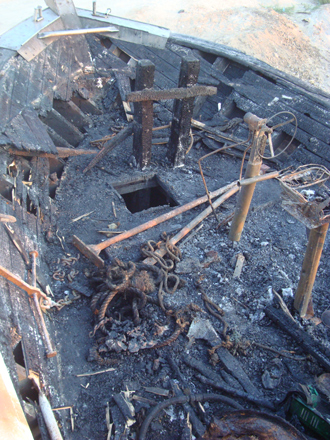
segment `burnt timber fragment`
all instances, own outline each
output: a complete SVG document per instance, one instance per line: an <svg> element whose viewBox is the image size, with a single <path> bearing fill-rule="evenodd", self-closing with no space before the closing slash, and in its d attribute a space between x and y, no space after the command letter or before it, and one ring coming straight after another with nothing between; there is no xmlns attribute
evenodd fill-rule
<svg viewBox="0 0 330 440"><path fill-rule="evenodd" d="M134 127L133 152L137 165L141 169L146 168L150 163L151 157L152 139L153 117L153 101L144 101L136 104L134 111L135 126ZM135 87L136 91L153 88L154 80L155 66L150 60L141 60L137 63L136 70L136 80Z"/></svg>
<svg viewBox="0 0 330 440"><path fill-rule="evenodd" d="M120 144L133 133L134 124L132 123L131 123L121 131L114 137L110 139L105 143L103 148L83 171L83 173L85 173L93 168L99 161Z"/></svg>
<svg viewBox="0 0 330 440"><path fill-rule="evenodd" d="M182 100L177 99L174 101L173 112L173 118L168 149L168 157L174 167L180 167L184 165L185 153L189 149L190 139L191 121L193 113L194 103L194 98L187 98ZM200 68L200 61L192 56L187 56L182 58L179 80L179 87L190 87L195 85L198 79Z"/></svg>
<svg viewBox="0 0 330 440"><path fill-rule="evenodd" d="M329 350L324 347L321 347L316 340L304 331L299 328L297 324L292 322L292 321L281 309L277 309L272 306L268 306L264 310L268 318L269 318L277 325L295 340L304 351L311 354L319 363L326 371L330 372L330 354Z"/></svg>

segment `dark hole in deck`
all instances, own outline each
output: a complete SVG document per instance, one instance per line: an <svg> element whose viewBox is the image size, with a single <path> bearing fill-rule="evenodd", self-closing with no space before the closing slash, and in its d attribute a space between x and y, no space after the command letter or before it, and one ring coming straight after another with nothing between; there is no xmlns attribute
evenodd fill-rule
<svg viewBox="0 0 330 440"><path fill-rule="evenodd" d="M223 72L226 77L231 80L236 79L241 79L244 75L248 68L245 67L234 62L231 62L225 70L224 72Z"/></svg>
<svg viewBox="0 0 330 440"><path fill-rule="evenodd" d="M14 346L13 353L15 362L23 367L25 367L25 363L24 356L23 352L22 341L19 341L15 347Z"/></svg>
<svg viewBox="0 0 330 440"><path fill-rule="evenodd" d="M26 202L27 210L28 212L36 216L37 216L37 209L32 201L28 195L27 196Z"/></svg>
<svg viewBox="0 0 330 440"><path fill-rule="evenodd" d="M218 56L207 52L201 51L199 50L198 52L201 57L205 60L211 64L213 64L218 57Z"/></svg>
<svg viewBox="0 0 330 440"><path fill-rule="evenodd" d="M119 183L114 185L114 187L123 198L129 211L133 213L139 212L154 207L168 205L171 207L178 206L178 203L175 198L157 176L153 176L152 178L134 181L127 183Z"/></svg>
<svg viewBox="0 0 330 440"><path fill-rule="evenodd" d="M0 192L1 196L2 196L9 201L12 202L12 193L13 185L5 180L1 180L0 183Z"/></svg>
<svg viewBox="0 0 330 440"><path fill-rule="evenodd" d="M61 177L63 173L65 164L64 161L56 159L57 158L49 158L50 173L49 178L49 193L50 197L54 199L56 194L56 191L59 185Z"/></svg>
<svg viewBox="0 0 330 440"><path fill-rule="evenodd" d="M18 388L21 396L23 400L27 401L31 401L38 402L38 394L36 389L31 379L27 378L22 379L19 374L19 379ZM23 349L22 342L20 341L13 350L13 354L16 365L21 367L26 368ZM37 424L36 420L33 424L34 430L39 432ZM30 428L32 428L32 423L30 424L31 421L29 421Z"/></svg>

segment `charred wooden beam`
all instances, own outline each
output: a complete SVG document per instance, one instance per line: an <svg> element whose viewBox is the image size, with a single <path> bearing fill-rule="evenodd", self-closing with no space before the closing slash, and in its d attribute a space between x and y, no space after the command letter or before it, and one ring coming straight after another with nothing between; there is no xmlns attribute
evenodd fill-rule
<svg viewBox="0 0 330 440"><path fill-rule="evenodd" d="M130 79L127 73L124 73L116 71L114 73L117 83L117 85L124 109L128 123L129 122L133 121L133 115L129 113L133 110L132 109L126 98L131 92L131 88Z"/></svg>
<svg viewBox="0 0 330 440"><path fill-rule="evenodd" d="M181 100L176 99L174 102L173 111L173 119L169 144L168 157L174 167L180 167L184 165L185 153L189 147L190 141L191 120L193 112L194 102L194 98L192 97ZM182 58L179 82L179 87L189 88L193 86L197 83L200 67L200 61L193 57L188 56Z"/></svg>
<svg viewBox="0 0 330 440"><path fill-rule="evenodd" d="M90 163L83 171L83 173L85 173L95 166L103 157L111 151L133 133L133 129L134 125L131 123L121 131L114 137L107 141L102 149Z"/></svg>
<svg viewBox="0 0 330 440"><path fill-rule="evenodd" d="M296 310L298 310L301 317L308 315L313 316L312 295L312 291L320 260L329 224L327 223L310 230L308 243L303 263L299 281L294 301L294 306Z"/></svg>
<svg viewBox="0 0 330 440"><path fill-rule="evenodd" d="M100 151L96 149L92 150L86 149L79 149L59 147L56 147L57 153L58 154L40 152L32 151L22 151L11 148L8 150L10 154L13 154L18 156L33 157L37 156L40 157L57 158L55 157L65 158L74 156L87 155L96 154Z"/></svg>
<svg viewBox="0 0 330 440"><path fill-rule="evenodd" d="M52 109L43 120L43 122L54 130L68 142L72 145L76 146L82 141L84 137L82 133L70 122L64 117L54 109Z"/></svg>
<svg viewBox="0 0 330 440"><path fill-rule="evenodd" d="M127 94L126 99L129 102L141 102L150 100L155 101L162 100L181 99L192 98L198 96L209 96L213 95L217 93L217 88L210 86L193 86L189 88L176 88L165 90L148 90L148 89Z"/></svg>
<svg viewBox="0 0 330 440"><path fill-rule="evenodd" d="M146 168L150 163L151 158L152 140L153 116L153 101L144 101L135 105L134 114L135 125L134 127L133 154L140 169ZM135 86L137 92L145 89L152 89L154 82L155 65L148 60L141 60L137 62L136 71L136 81Z"/></svg>
<svg viewBox="0 0 330 440"><path fill-rule="evenodd" d="M72 96L72 100L84 113L96 115L101 115L102 111L92 99L87 99L77 96Z"/></svg>
<svg viewBox="0 0 330 440"><path fill-rule="evenodd" d="M65 118L69 121L77 128L81 131L85 131L85 127L89 127L92 126L92 121L90 117L83 113L79 107L75 103L71 101L65 101L54 99L53 104L53 108Z"/></svg>
<svg viewBox="0 0 330 440"><path fill-rule="evenodd" d="M268 318L269 318L277 325L295 340L302 349L306 352L311 354L320 364L324 368L330 373L330 351L324 347L321 347L315 339L311 336L305 332L294 323L292 321L281 309L277 309L271 306L265 308L265 312Z"/></svg>

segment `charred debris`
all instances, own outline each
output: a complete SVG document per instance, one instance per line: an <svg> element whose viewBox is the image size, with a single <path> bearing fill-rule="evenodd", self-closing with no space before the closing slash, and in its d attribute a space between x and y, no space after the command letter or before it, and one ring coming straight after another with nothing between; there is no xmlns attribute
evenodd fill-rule
<svg viewBox="0 0 330 440"><path fill-rule="evenodd" d="M12 386L16 407L7 409L11 435L16 420L27 430L24 438L121 439L189 439L193 438L278 439L329 438L329 375L330 371L328 289L328 251L330 138L329 96L260 62L225 47L180 35L159 36L147 44L137 41L141 27L133 35L107 27L107 35L99 26L119 23L107 13L61 11L61 2L46 2L58 7L36 12L35 23L55 12L62 22L42 30L43 48L35 37L15 51L1 42L0 230L2 247L0 270L2 381ZM82 30L95 28L92 35L78 35Z"/></svg>

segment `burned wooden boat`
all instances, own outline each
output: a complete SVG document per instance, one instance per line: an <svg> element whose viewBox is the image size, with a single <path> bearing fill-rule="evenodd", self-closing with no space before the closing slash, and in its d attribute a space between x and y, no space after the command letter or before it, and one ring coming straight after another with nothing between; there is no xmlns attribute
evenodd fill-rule
<svg viewBox="0 0 330 440"><path fill-rule="evenodd" d="M191 438L190 421L195 437L203 436L212 417L230 408L260 408L275 412L279 401L297 382L306 383L330 368L326 326L308 328L314 339L305 338L302 346L288 338L269 320L281 320L270 304L279 290L289 305L297 283L306 245L305 226L317 231L315 241L326 245L327 212L330 157L329 95L244 54L224 46L173 33L168 30L91 11L75 9L73 3L47 0L48 10L37 9L35 16L0 37L0 158L1 276L1 353L19 397L15 409L8 410L10 424L16 420L25 434L14 434L13 424L8 429L13 438L31 438L19 406L20 402L37 438L49 438L43 419L37 411L38 429L34 425L36 416L33 402L43 401L45 393L58 419L50 438L145 438L151 422L150 438L174 439ZM242 187L249 188L251 200L256 181L280 176L288 196L287 205L294 218L280 208L280 184L271 179L257 185L249 218L242 231L246 215L233 220L234 203L228 199ZM328 260L324 260L317 278L314 307L318 316L326 307ZM301 317L310 311L310 296L303 294L294 302ZM289 438L305 438L294 427L278 424L279 439L285 429ZM160 415L159 411L171 404L182 404L189 417L188 424L181 410ZM212 383L231 398L208 392ZM311 184L317 187L311 203L305 189ZM253 173L241 177L245 157ZM274 175L259 176L262 161ZM218 372L211 372L206 363L209 355ZM203 203L209 203L201 214L195 210ZM281 169L304 166L295 173ZM309 346L314 358L302 356ZM290 332L301 337L301 327ZM290 321L281 328L298 326ZM193 368L203 374L195 379ZM228 222L233 223L228 240ZM172 402L158 403L171 396Z"/></svg>

